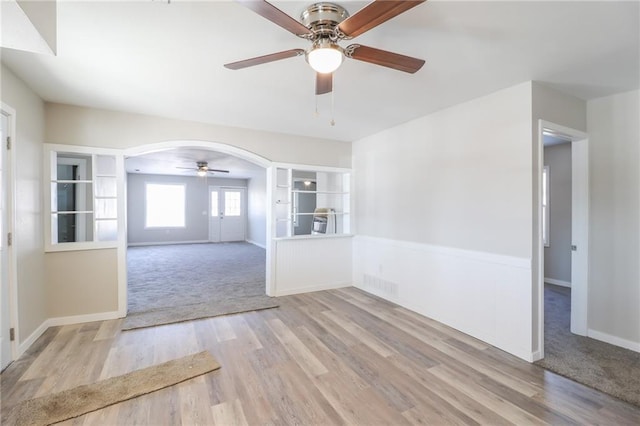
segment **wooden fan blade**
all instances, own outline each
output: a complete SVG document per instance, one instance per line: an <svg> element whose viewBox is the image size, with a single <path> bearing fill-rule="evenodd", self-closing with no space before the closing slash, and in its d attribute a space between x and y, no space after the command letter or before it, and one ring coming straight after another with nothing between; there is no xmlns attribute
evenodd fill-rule
<svg viewBox="0 0 640 426"><path fill-rule="evenodd" d="M312 34L311 30L293 18L266 1L260 0L236 0L237 2L250 9L261 16L278 25L297 36L308 34Z"/></svg>
<svg viewBox="0 0 640 426"><path fill-rule="evenodd" d="M333 73L316 73L316 95L320 95L332 92L332 83L333 77L332 79Z"/></svg>
<svg viewBox="0 0 640 426"><path fill-rule="evenodd" d="M371 29L404 12L426 1L426 0L407 1L399 0L375 0L339 24L338 29L347 36L351 38L358 36Z"/></svg>
<svg viewBox="0 0 640 426"><path fill-rule="evenodd" d="M229 173L229 171L227 170L213 169L209 169L206 171L210 172L223 173Z"/></svg>
<svg viewBox="0 0 640 426"><path fill-rule="evenodd" d="M411 57L366 46L358 45L349 45L345 51L353 50L349 57L354 59L374 64L383 66L413 74L419 70L424 65L425 61L424 60Z"/></svg>
<svg viewBox="0 0 640 426"><path fill-rule="evenodd" d="M305 51L302 49L293 49L284 51L267 55L252 58L244 60L226 64L224 66L229 69L236 70L253 66L289 58L302 55Z"/></svg>

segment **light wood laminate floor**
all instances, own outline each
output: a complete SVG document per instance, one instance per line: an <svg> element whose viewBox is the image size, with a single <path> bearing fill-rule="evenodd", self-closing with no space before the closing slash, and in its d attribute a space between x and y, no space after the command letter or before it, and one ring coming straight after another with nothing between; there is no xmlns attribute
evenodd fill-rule
<svg viewBox="0 0 640 426"><path fill-rule="evenodd" d="M92 382L204 350L209 350L222 366L220 370L163 390L62 423L68 425L127 425L131 424L164 425L351 424L373 425L436 424L519 424L640 424L640 409L532 365L436 322L355 289L350 288L280 298L280 308L124 332L119 331L120 320L107 321L49 328L23 357L16 361L2 374L1 391L3 409L21 400Z"/></svg>

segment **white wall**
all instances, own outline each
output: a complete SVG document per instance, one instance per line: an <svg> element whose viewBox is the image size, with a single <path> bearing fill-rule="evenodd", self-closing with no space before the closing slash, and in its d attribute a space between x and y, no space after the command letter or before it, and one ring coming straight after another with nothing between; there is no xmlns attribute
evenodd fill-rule
<svg viewBox="0 0 640 426"><path fill-rule="evenodd" d="M248 206L248 217L247 240L252 243L266 249L266 234L267 226L266 219L267 208L266 193L267 189L266 174L266 169L248 180L247 190Z"/></svg>
<svg viewBox="0 0 640 426"><path fill-rule="evenodd" d="M639 206L640 190L640 175L639 171L640 157L640 90L607 97L587 102L590 156L590 267L588 324L590 336L604 340L640 351L640 210Z"/></svg>
<svg viewBox="0 0 640 426"><path fill-rule="evenodd" d="M237 147L277 162L344 167L351 167L351 144L343 142L275 133L192 122L135 114L57 104L46 103L46 142L53 143L112 148L132 148L160 142L192 140L215 142Z"/></svg>
<svg viewBox="0 0 640 426"><path fill-rule="evenodd" d="M16 128L14 145L16 162L13 169L16 183L15 190L15 211L14 252L17 259L18 317L18 341L21 345L48 317L47 293L44 262L44 235L42 217L42 146L44 135L44 103L37 95L8 69L2 64L1 73L1 100L16 111Z"/></svg>
<svg viewBox="0 0 640 426"><path fill-rule="evenodd" d="M210 178L204 179L191 176L174 176L139 174L127 174L127 222L128 244L191 242L205 242L209 240L209 186L226 186L247 187L247 180L243 179ZM185 228L150 229L145 228L145 183L178 184L184 184L186 201L185 212Z"/></svg>
<svg viewBox="0 0 640 426"><path fill-rule="evenodd" d="M571 280L571 207L572 188L571 175L571 143L558 144L544 148L544 165L549 166L549 246L544 248L544 278L553 284L570 286Z"/></svg>
<svg viewBox="0 0 640 426"><path fill-rule="evenodd" d="M482 339L504 350L526 359L532 357L532 302L530 261L532 254L532 83L526 83L426 116L355 142L353 146L354 186L356 236L353 257L353 278L355 285Z"/></svg>

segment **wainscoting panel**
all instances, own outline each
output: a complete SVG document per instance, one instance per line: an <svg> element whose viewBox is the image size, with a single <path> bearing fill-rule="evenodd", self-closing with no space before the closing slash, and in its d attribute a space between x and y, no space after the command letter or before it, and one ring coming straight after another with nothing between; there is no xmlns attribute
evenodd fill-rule
<svg viewBox="0 0 640 426"><path fill-rule="evenodd" d="M353 239L353 285L357 287L457 329L528 361L532 361L532 310L531 265L530 259L378 238L358 236Z"/></svg>
<svg viewBox="0 0 640 426"><path fill-rule="evenodd" d="M275 295L279 296L351 286L352 236L335 236L337 237L296 238L277 240L275 246Z"/></svg>

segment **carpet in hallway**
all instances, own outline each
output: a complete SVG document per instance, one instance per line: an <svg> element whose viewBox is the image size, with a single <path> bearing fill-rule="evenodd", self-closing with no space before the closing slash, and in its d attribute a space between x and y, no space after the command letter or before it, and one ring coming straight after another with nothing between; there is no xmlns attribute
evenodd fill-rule
<svg viewBox="0 0 640 426"><path fill-rule="evenodd" d="M542 367L576 381L634 404L640 406L640 353L609 344L593 339L570 333L570 311L571 297L569 288L545 284L545 358L535 363Z"/></svg>

